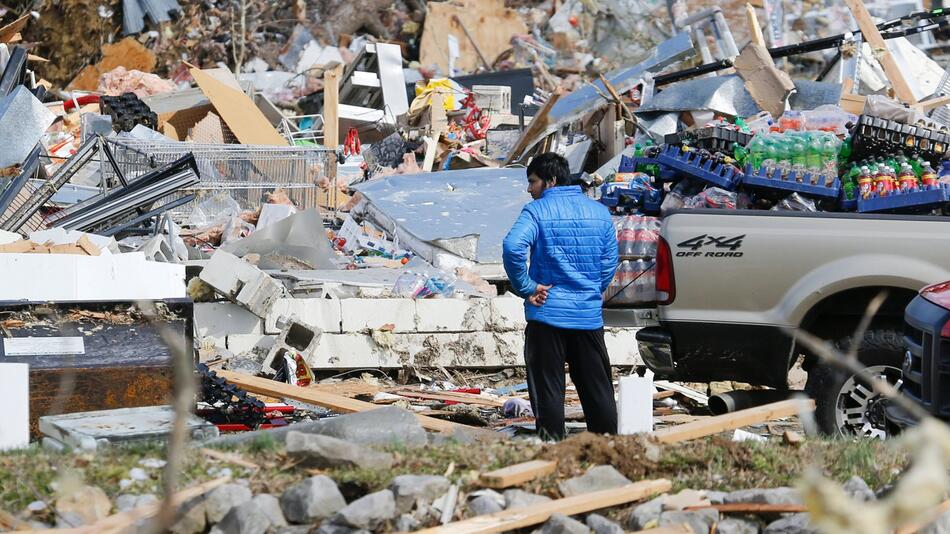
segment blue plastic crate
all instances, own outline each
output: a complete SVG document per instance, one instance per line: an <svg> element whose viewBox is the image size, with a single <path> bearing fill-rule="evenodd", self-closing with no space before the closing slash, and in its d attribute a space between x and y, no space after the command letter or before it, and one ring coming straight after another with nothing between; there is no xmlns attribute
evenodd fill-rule
<svg viewBox="0 0 950 534"><path fill-rule="evenodd" d="M895 192L882 197L873 192L870 198L858 198L857 203L857 211L862 213L885 212L917 212L933 210L947 204L950 200L950 185L942 184L925 189L905 193Z"/></svg>
<svg viewBox="0 0 950 534"><path fill-rule="evenodd" d="M761 167L754 173L752 166L748 165L742 178L743 185L754 188L765 188L791 192L796 192L806 195L833 199L837 199L841 190L841 181L836 177L830 186L824 185L827 178L823 175L819 175L815 185L811 183L814 177L813 173L805 173L800 183L796 172L790 172L784 179L772 177L768 177L765 167Z"/></svg>
<svg viewBox="0 0 950 534"><path fill-rule="evenodd" d="M727 190L732 190L742 181L742 173L731 165L717 164L713 160L701 157L699 153L694 151L683 152L679 146L667 146L656 158L661 164L672 168L679 172L693 178L707 182Z"/></svg>
<svg viewBox="0 0 950 534"><path fill-rule="evenodd" d="M842 188L839 194L839 207L841 211L853 212L857 210L857 199L852 199L850 200L846 198L844 189Z"/></svg>
<svg viewBox="0 0 950 534"><path fill-rule="evenodd" d="M615 188L608 192L608 184L604 184L601 189L602 193L600 202L606 206L613 208L627 204L631 204L640 207L642 212L646 214L658 214L663 200L663 192L657 189L649 190L643 190L624 188Z"/></svg>
<svg viewBox="0 0 950 534"><path fill-rule="evenodd" d="M642 165L657 165L660 171L659 176L655 177L658 181L665 182L673 181L675 178L675 172L673 169L663 166L657 159L641 157L637 158L633 158L626 156L622 156L617 172L620 173L628 173L637 172L636 169Z"/></svg>

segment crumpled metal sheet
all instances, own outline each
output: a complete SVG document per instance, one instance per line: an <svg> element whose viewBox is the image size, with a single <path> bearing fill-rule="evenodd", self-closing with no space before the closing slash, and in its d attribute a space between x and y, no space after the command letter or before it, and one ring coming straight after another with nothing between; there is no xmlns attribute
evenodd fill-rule
<svg viewBox="0 0 950 534"><path fill-rule="evenodd" d="M374 223L398 237L401 246L409 248L436 267L445 269L477 263L500 263L502 259L502 241L525 204L531 200L526 190L525 168L479 168L405 175L397 175L355 186L366 199L362 211Z"/></svg>
<svg viewBox="0 0 950 534"><path fill-rule="evenodd" d="M31 153L48 127L54 122L55 115L48 109L23 85L19 85L9 94L0 99L0 148L0 168L21 164Z"/></svg>
<svg viewBox="0 0 950 534"><path fill-rule="evenodd" d="M655 47L647 57L635 66L617 69L604 76L618 92L622 93L632 89L647 72L656 72L678 61L691 57L695 52L689 34L684 32L676 35ZM590 85L586 85L562 97L554 104L549 112L548 120L552 126L550 131L557 130L556 126L575 120L609 104L600 94L608 94L602 82L598 80L593 84L597 89Z"/></svg>
<svg viewBox="0 0 950 534"><path fill-rule="evenodd" d="M666 86L647 104L638 109L635 113L637 117L649 120L656 118L658 112L709 111L734 116L747 117L758 113L760 109L746 89L743 80L737 75L711 77L691 79ZM809 110L824 104L837 104L840 99L840 84L802 80L794 80L796 90L789 99L791 109Z"/></svg>
<svg viewBox="0 0 950 534"><path fill-rule="evenodd" d="M250 236L224 244L220 249L240 257L253 253L262 256L257 266L262 269L287 269L287 266L297 264L301 261L313 269L335 269L340 268L333 260L336 256L326 235L322 217L314 208L300 212L253 232Z"/></svg>
<svg viewBox="0 0 950 534"><path fill-rule="evenodd" d="M665 135L675 133L680 130L679 112L652 112L637 115L638 123L650 133L655 142L660 143L663 141Z"/></svg>

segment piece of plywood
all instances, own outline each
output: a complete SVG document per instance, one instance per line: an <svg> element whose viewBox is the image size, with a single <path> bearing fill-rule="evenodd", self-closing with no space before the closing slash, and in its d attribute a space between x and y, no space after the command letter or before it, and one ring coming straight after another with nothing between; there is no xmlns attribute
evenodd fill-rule
<svg viewBox="0 0 950 534"><path fill-rule="evenodd" d="M437 534L476 534L502 532L528 527L545 522L554 514L574 515L625 504L654 496L669 491L673 485L667 479L657 479L638 482L621 487L593 492L500 512L476 517L458 522L449 523L442 526L423 530L418 532Z"/></svg>
<svg viewBox="0 0 950 534"><path fill-rule="evenodd" d="M489 63L510 48L511 37L516 34L525 34L529 31L522 16L515 10L506 8L504 0L455 0L446 2L429 2L420 47L420 63L426 67L436 66L445 75L450 76L454 73L449 72L449 35L453 36L458 43L459 55L453 66L459 71L472 72L481 66L479 55L472 43L475 42Z"/></svg>
<svg viewBox="0 0 950 534"><path fill-rule="evenodd" d="M873 51L892 86L898 99L904 103L912 105L918 103L912 91L904 77L896 61L888 49L875 23L862 0L844 0L861 30L863 39L870 45Z"/></svg>
<svg viewBox="0 0 950 534"><path fill-rule="evenodd" d="M287 146L287 140L281 136L252 100L245 94L228 86L200 69L194 68L189 70L199 87L214 107L218 114L241 144L256 145L268 145Z"/></svg>
<svg viewBox="0 0 950 534"><path fill-rule="evenodd" d="M482 485L490 488L501 489L522 484L531 480L551 474L555 471L557 465L556 461L533 460L480 474L479 480Z"/></svg>
<svg viewBox="0 0 950 534"><path fill-rule="evenodd" d="M791 399L718 416L710 417L706 419L659 430L652 435L662 443L674 443L711 435L749 425L797 415L803 410L813 411L815 407L814 400L809 399L803 400Z"/></svg>
<svg viewBox="0 0 950 534"><path fill-rule="evenodd" d="M315 389L295 386L289 384L229 371L220 370L217 374L229 382L250 392L283 398L289 398L346 413L367 411L380 408L374 404ZM458 429L473 428L466 425L458 424L429 417L416 415L421 425L428 430L451 433Z"/></svg>
<svg viewBox="0 0 950 534"><path fill-rule="evenodd" d="M98 89L99 79L102 74L109 72L120 66L124 67L129 70L137 70L142 72L151 73L155 68L157 62L155 54L132 37L128 37L116 43L103 45L101 49L102 58L97 64L84 67L80 72L68 85L67 89L75 90L94 91Z"/></svg>
<svg viewBox="0 0 950 534"><path fill-rule="evenodd" d="M23 30L30 19L31 15L27 13L9 24L6 25L0 29L0 43L7 43L13 41L16 36Z"/></svg>
<svg viewBox="0 0 950 534"><path fill-rule="evenodd" d="M506 399L485 397L477 394L470 393L446 391L434 392L422 391L404 388L396 388L388 391L388 393L414 399L445 401L467 404L499 408L503 407Z"/></svg>
<svg viewBox="0 0 950 534"><path fill-rule="evenodd" d="M323 117L324 121L324 146L333 150L339 146L339 86L342 73L341 65L324 71Z"/></svg>

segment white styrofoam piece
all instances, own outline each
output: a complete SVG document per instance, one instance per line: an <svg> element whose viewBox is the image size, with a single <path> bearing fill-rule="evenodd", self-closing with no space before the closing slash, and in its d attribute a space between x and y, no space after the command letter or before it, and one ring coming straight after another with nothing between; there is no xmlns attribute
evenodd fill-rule
<svg viewBox="0 0 950 534"><path fill-rule="evenodd" d="M60 254L0 254L0 272L5 273L0 279L0 300L63 301L121 300L152 300L170 298L182 298L186 296L184 265L149 262L142 253L132 252L123 254L88 256Z"/></svg>
<svg viewBox="0 0 950 534"><path fill-rule="evenodd" d="M653 431L653 402L652 397L654 390L651 378L635 376L624 376L619 379L618 418L618 433L623 435L638 433L647 433Z"/></svg>
<svg viewBox="0 0 950 534"><path fill-rule="evenodd" d="M0 450L28 447L29 443L29 365L25 363L0 363L0 403L4 408L0 412Z"/></svg>
<svg viewBox="0 0 950 534"><path fill-rule="evenodd" d="M732 441L736 442L753 441L762 442L766 442L769 440L764 436L759 435L740 429L735 429L733 436Z"/></svg>
<svg viewBox="0 0 950 534"><path fill-rule="evenodd" d="M266 203L261 206L261 210L256 229L260 229L277 222L297 213L295 206L284 204L276 204Z"/></svg>
<svg viewBox="0 0 950 534"><path fill-rule="evenodd" d="M411 299L357 299L341 299L342 327L342 332L361 332L369 330L377 330L386 325L390 324L396 326L392 331L398 333L409 333L415 331L415 316L416 312L415 301Z"/></svg>
<svg viewBox="0 0 950 534"><path fill-rule="evenodd" d="M447 298L436 298L416 300L416 326L415 331L422 333L439 332L471 332L487 330L491 311L489 299L479 298L463 299Z"/></svg>
<svg viewBox="0 0 950 534"><path fill-rule="evenodd" d="M276 323L282 317L296 316L300 321L318 328L328 333L341 333L341 301L337 299L313 298L282 298L275 301L264 322L264 334L279 334L280 330Z"/></svg>

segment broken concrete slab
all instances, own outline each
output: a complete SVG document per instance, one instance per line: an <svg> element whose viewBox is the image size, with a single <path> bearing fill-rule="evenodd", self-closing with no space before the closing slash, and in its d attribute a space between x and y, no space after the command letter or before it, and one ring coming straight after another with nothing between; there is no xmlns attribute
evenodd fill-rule
<svg viewBox="0 0 950 534"><path fill-rule="evenodd" d="M175 417L174 410L169 406L156 406L152 407L130 408L45 416L39 417L39 431L45 435L71 447L94 450L99 446L115 443L142 440L164 439L170 433ZM218 435L217 427L193 415L189 415L186 424L192 438L197 440L210 439Z"/></svg>
<svg viewBox="0 0 950 534"><path fill-rule="evenodd" d="M239 306L230 302L195 302L194 307L194 319L195 329L198 339L209 338L214 341L217 346L225 347L224 341L227 336L237 334L263 334L263 323L262 319Z"/></svg>
<svg viewBox="0 0 950 534"><path fill-rule="evenodd" d="M353 413L323 420L313 429L315 433L336 438L361 445L387 445L400 444L412 447L423 446L427 444L426 432L412 413L401 408L390 406L364 412Z"/></svg>
<svg viewBox="0 0 950 534"><path fill-rule="evenodd" d="M496 331L500 332L513 331L523 331L527 325L524 312L524 300L517 297L503 297L491 298L491 328Z"/></svg>
<svg viewBox="0 0 950 534"><path fill-rule="evenodd" d="M281 507L287 520L293 523L313 523L328 518L345 507L346 503L335 482L329 477L321 475L308 478L286 489L280 498Z"/></svg>
<svg viewBox="0 0 950 534"><path fill-rule="evenodd" d="M353 467L365 469L383 469L391 467L395 459L391 454L375 451L359 445L329 436L292 431L287 434L286 441L287 454L294 459L301 460L305 466L317 468Z"/></svg>
<svg viewBox="0 0 950 534"><path fill-rule="evenodd" d="M445 332L474 332L487 330L491 315L490 301L495 299L472 298L470 299L423 299L415 301L415 326L414 331L422 333Z"/></svg>
<svg viewBox="0 0 950 534"><path fill-rule="evenodd" d="M281 318L295 316L304 323L309 324L327 333L342 333L341 325L342 319L341 302L336 299L314 298L282 298L275 301L264 322L264 334L279 334L280 330L277 325Z"/></svg>
<svg viewBox="0 0 950 534"><path fill-rule="evenodd" d="M411 299L342 299L341 302L342 332L363 332L381 329L385 326L392 325L391 331L398 333L414 333L416 328L415 322L416 310L415 301Z"/></svg>
<svg viewBox="0 0 950 534"><path fill-rule="evenodd" d="M285 365L283 356L298 354L306 361L311 358L318 345L322 332L318 329L304 323L291 316L281 325L283 330L275 341L262 365L262 372L266 374L276 373Z"/></svg>
<svg viewBox="0 0 950 534"><path fill-rule="evenodd" d="M285 294L285 290L281 284L262 271L241 258L219 249L212 256L199 275L200 279L211 286L222 295L245 308L259 317L263 318L267 316L274 302Z"/></svg>

